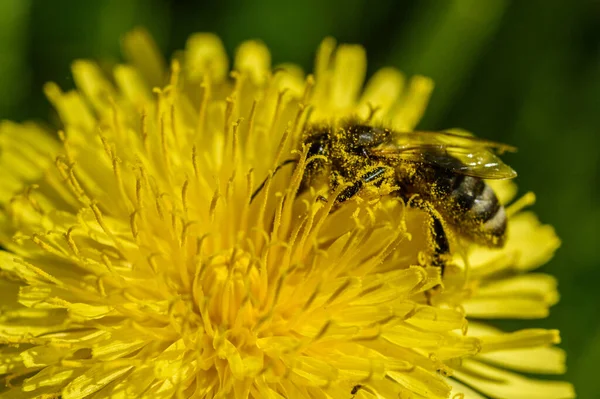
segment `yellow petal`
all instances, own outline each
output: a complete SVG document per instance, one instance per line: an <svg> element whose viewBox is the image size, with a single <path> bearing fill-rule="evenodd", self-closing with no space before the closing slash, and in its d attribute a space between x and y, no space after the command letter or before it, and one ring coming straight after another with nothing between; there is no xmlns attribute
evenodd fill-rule
<svg viewBox="0 0 600 399"><path fill-rule="evenodd" d="M152 99L150 90L144 82L142 77L136 69L128 65L118 65L114 71L114 77L120 91L126 98L127 100L141 108L144 105L149 103Z"/></svg>
<svg viewBox="0 0 600 399"><path fill-rule="evenodd" d="M508 349L513 349L528 348L540 346L546 346L559 343L560 339L559 332L556 330L532 329L525 329L514 332L490 336L479 336L482 344L482 353L489 352L500 351Z"/></svg>
<svg viewBox="0 0 600 399"><path fill-rule="evenodd" d="M407 372L399 372L391 371L387 373L389 377L396 381L410 392L413 392L426 398L437 399L447 398L449 387L442 378L432 376L432 374L417 367Z"/></svg>
<svg viewBox="0 0 600 399"><path fill-rule="evenodd" d="M53 83L47 83L44 87L44 91L48 99L57 111L64 124L69 127L67 133L80 129L89 131L95 127L96 121L91 112L82 99L80 94L74 91L63 93L57 85Z"/></svg>
<svg viewBox="0 0 600 399"><path fill-rule="evenodd" d="M551 276L543 274L528 274L520 276L491 280L481 283L481 287L477 288L473 296L465 301L463 305L468 315L475 318L505 318L509 317L522 318L533 318L546 317L550 307L558 301L558 295L556 287L556 280Z"/></svg>
<svg viewBox="0 0 600 399"><path fill-rule="evenodd" d="M477 277L483 277L497 273L504 269L513 269L521 271L528 271L537 268L550 260L561 243L553 228L548 225L542 225L534 214L530 212L522 212L510 218L507 241L504 247L500 249L494 249L483 247L477 247L472 250L469 255L470 272ZM455 260L459 265L463 263L457 256Z"/></svg>
<svg viewBox="0 0 600 399"><path fill-rule="evenodd" d="M454 375L458 380L493 398L530 399L569 399L575 397L575 393L572 385L564 382L541 380L529 379L507 371L503 371L473 360L464 360L463 367L460 371L455 371Z"/></svg>
<svg viewBox="0 0 600 399"><path fill-rule="evenodd" d="M219 37L213 34L207 33L196 33L189 37L186 43L185 54L185 64L187 75L191 81L201 81L206 74L210 79L212 83L220 83L227 77L229 69L229 63L228 58L222 43Z"/></svg>
<svg viewBox="0 0 600 399"><path fill-rule="evenodd" d="M337 49L333 63L332 80L331 84L330 103L334 109L342 109L350 106L355 103L364 81L366 70L366 55L363 47L356 45L340 45Z"/></svg>
<svg viewBox="0 0 600 399"><path fill-rule="evenodd" d="M57 388L55 387L61 387L67 381L80 374L78 370L68 367L53 366L51 367L47 367L43 369L38 373L30 378L27 379L22 388L24 392L35 392L39 395L39 388L52 388L52 391L56 392Z"/></svg>
<svg viewBox="0 0 600 399"><path fill-rule="evenodd" d="M323 81L326 77L326 76L331 64L332 56L335 50L336 45L336 41L332 37L328 37L322 41L317 51L314 70L315 72L315 76L318 82Z"/></svg>
<svg viewBox="0 0 600 399"><path fill-rule="evenodd" d="M133 368L130 366L123 366L111 367L102 363L87 370L81 375L69 383L62 391L62 397L65 399L84 399L89 395L101 389L110 383L122 377Z"/></svg>
<svg viewBox="0 0 600 399"><path fill-rule="evenodd" d="M296 65L292 64L280 64L274 70L276 71L275 76L276 85L279 91L288 91L294 98L300 98L304 92L306 85L304 71Z"/></svg>
<svg viewBox="0 0 600 399"><path fill-rule="evenodd" d="M546 263L551 259L561 243L555 232L554 228L549 225L542 225L533 212L522 212L511 218L509 238L506 245L505 251L519 253L519 258L515 266L522 271L528 271L537 268Z"/></svg>
<svg viewBox="0 0 600 399"><path fill-rule="evenodd" d="M378 110L374 113L378 118L373 122L381 121L388 122L385 118L388 112L398 99L403 89L405 79L402 73L395 69L391 68L383 68L376 72L369 80L359 102L359 106L360 116L364 118L368 118L371 109Z"/></svg>
<svg viewBox="0 0 600 399"><path fill-rule="evenodd" d="M22 369L25 365L24 361L21 355L21 348L6 346L0 349L0 355L2 359L2 363L0 363L0 374L10 374L14 372L19 369Z"/></svg>
<svg viewBox="0 0 600 399"><path fill-rule="evenodd" d="M466 313L470 318L483 318L488 319L505 318L528 319L544 318L548 316L549 312L548 307L543 303L537 300L533 299L513 297L514 298L473 298L462 303Z"/></svg>
<svg viewBox="0 0 600 399"><path fill-rule="evenodd" d="M449 378L445 381L452 387L452 391L449 398L456 399L487 399L487 397L482 395L465 385L454 379Z"/></svg>
<svg viewBox="0 0 600 399"><path fill-rule="evenodd" d="M138 28L125 35L122 44L123 52L127 60L139 71L151 88L161 86L165 83L166 77L166 66L165 61L157 45L146 30Z"/></svg>
<svg viewBox="0 0 600 399"><path fill-rule="evenodd" d="M503 368L526 373L553 374L564 374L566 371L566 354L564 350L554 347L538 347L527 349L517 349L513 350L507 349L492 353L487 353L477 356L480 360L497 366Z"/></svg>
<svg viewBox="0 0 600 399"><path fill-rule="evenodd" d="M561 341L556 330L524 330L513 333L506 333L491 326L475 322L469 322L469 336L479 337L482 341L482 353L478 354L477 359L494 365L513 370L531 373L554 374L561 374L565 372L565 354L563 350L548 345L555 344Z"/></svg>
<svg viewBox="0 0 600 399"><path fill-rule="evenodd" d="M100 69L95 63L89 61L79 60L74 62L72 66L73 78L79 89L85 96L87 100L91 103L94 110L99 113L103 112L110 107L110 102L116 100L116 94L113 87L105 77Z"/></svg>
<svg viewBox="0 0 600 399"><path fill-rule="evenodd" d="M18 124L7 121L0 121L0 144L1 148L0 159L0 168L3 172L3 177L0 181L0 202L5 203L10 199L27 184L37 182L52 161L52 155L58 148L58 143L45 130L33 123Z"/></svg>
<svg viewBox="0 0 600 399"><path fill-rule="evenodd" d="M434 86L433 81L425 76L416 76L410 78L408 87L405 91L401 102L392 115L392 124L395 129L399 131L412 131L417 125L424 113Z"/></svg>
<svg viewBox="0 0 600 399"><path fill-rule="evenodd" d="M239 71L248 74L250 78L256 85L261 86L264 84L271 73L271 58L269 50L262 42L254 41L246 41L240 45L236 52L235 59L234 68Z"/></svg>
<svg viewBox="0 0 600 399"><path fill-rule="evenodd" d="M130 331L123 331L117 330L112 334L108 334L105 341L94 344L92 351L94 359L110 360L124 357L144 347L149 341L140 337L139 338L140 332L136 330Z"/></svg>

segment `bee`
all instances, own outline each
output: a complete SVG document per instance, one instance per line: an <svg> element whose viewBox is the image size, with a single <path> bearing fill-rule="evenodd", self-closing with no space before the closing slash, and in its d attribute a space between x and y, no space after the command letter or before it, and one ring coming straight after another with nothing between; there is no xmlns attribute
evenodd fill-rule
<svg viewBox="0 0 600 399"><path fill-rule="evenodd" d="M514 151L513 147L458 133L422 131L403 132L353 121L346 121L337 126L329 125L308 126L303 135L302 145L308 147L307 162L299 190L300 194L313 185L327 184L331 194L341 185L345 186L335 199L336 205L340 205L357 195L367 186L379 187L383 185L396 188L388 195L399 197L409 206L423 210L430 218L429 229L433 244L433 263L444 267L444 258L450 251L450 244L445 230L447 225L458 235L488 247L502 247L505 243L507 224L507 215L491 187L486 183L484 179L510 179L516 177L516 172L501 161L494 152ZM287 160L279 166L277 170L284 165L298 161ZM256 196L267 180L252 195L252 199Z"/></svg>

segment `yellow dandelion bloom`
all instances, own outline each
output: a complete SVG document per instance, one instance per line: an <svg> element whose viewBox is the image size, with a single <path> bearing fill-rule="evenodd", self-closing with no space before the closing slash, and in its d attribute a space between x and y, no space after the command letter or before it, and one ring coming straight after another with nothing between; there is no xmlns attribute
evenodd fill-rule
<svg viewBox="0 0 600 399"><path fill-rule="evenodd" d="M559 340L556 331L527 330L508 335L466 318L541 317L556 299L554 280L542 275L507 276L504 271L527 271L544 262L556 245L555 236L526 213L512 216L508 244L500 251L477 247L458 257L442 280L439 269L418 260L427 247L421 213L388 196L376 201L352 201L332 213L332 203L320 201L318 190L296 197L306 164L298 142L307 123L358 116L401 130L413 130L422 115L433 85L429 79L417 76L407 81L396 69L381 69L362 89L366 62L361 46L339 46L327 39L319 49L314 76L305 76L297 66L284 65L272 70L268 49L259 42L245 42L238 48L232 70L219 38L209 34L194 34L168 68L147 33L138 29L123 40L127 62L107 74L91 61L73 63L74 91L65 92L52 83L44 88L63 125L56 135L35 124L1 123L0 242L1 307L0 327L1 398L460 398L489 396L531 398L533 388L546 392L545 398L574 396L568 383L531 381L508 370L561 373L564 361L562 353L548 346ZM277 165L295 155L299 165L274 174Z"/></svg>

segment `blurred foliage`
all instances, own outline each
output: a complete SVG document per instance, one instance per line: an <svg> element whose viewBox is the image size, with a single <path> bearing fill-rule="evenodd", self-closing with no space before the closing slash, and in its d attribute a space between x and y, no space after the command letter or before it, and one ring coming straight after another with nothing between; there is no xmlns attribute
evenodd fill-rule
<svg viewBox="0 0 600 399"><path fill-rule="evenodd" d="M505 329L535 325L562 329L563 346L568 352L568 379L576 385L580 398L598 397L600 386L595 367L600 361L600 251L596 248L600 235L600 1L544 1L490 0L422 1L308 0L291 5L280 0L211 2L185 2L150 0L97 1L59 0L0 0L0 118L46 120L52 112L41 91L43 83L52 79L65 88L72 86L68 65L76 58L96 58L107 64L119 61L119 37L137 24L148 27L166 55L184 46L187 35L197 31L214 31L222 37L230 55L242 40L258 37L272 49L274 63L293 61L310 70L316 47L324 36L332 35L340 41L363 43L369 54L370 72L384 65L395 65L409 74L420 73L433 77L438 85L421 128L437 129L459 126L483 136L517 145L519 152L506 158L519 172L519 187L536 192L539 200L534 208L543 220L555 226L564 242L555 259L542 269L559 277L562 299L546 321L504 323Z"/></svg>

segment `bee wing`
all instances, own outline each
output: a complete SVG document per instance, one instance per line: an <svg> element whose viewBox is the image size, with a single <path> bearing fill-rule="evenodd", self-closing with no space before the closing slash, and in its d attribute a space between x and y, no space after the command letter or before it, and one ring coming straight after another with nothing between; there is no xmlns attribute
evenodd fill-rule
<svg viewBox="0 0 600 399"><path fill-rule="evenodd" d="M516 150L511 146L457 133L441 132L415 131L417 132L395 133L391 143L369 150L373 155L411 162L418 162L433 165L447 169L455 173L486 179L508 179L516 177L516 172L510 167L504 163L500 159L492 150L502 152Z"/></svg>

